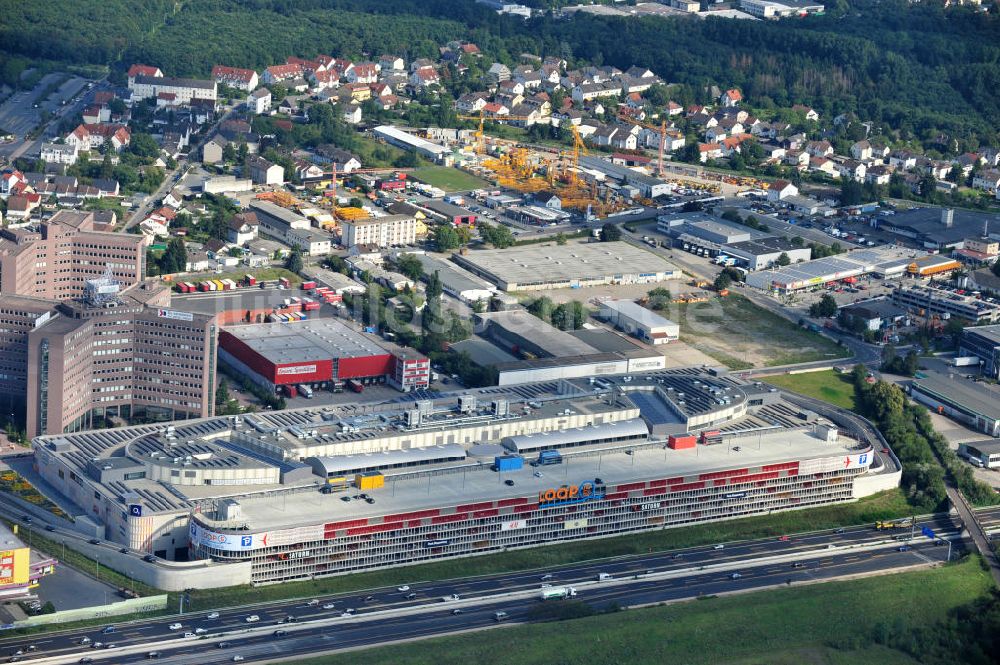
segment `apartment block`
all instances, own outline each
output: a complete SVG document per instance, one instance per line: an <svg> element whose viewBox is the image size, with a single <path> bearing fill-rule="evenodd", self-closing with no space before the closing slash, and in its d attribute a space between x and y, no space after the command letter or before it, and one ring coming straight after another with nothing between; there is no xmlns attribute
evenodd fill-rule
<svg viewBox="0 0 1000 665"><path fill-rule="evenodd" d="M384 247L410 245L416 243L416 219L408 215L390 215L384 217L342 221L341 225L342 231L342 244L348 248L357 245L373 245Z"/></svg>

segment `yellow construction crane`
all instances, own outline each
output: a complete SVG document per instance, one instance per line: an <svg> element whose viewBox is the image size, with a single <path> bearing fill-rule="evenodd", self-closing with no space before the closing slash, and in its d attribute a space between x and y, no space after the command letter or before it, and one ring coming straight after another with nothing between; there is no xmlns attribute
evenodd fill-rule
<svg viewBox="0 0 1000 665"><path fill-rule="evenodd" d="M484 124L487 119L493 122L500 122L524 120L531 120L532 118L525 116L514 116L510 115L500 116L486 116L482 111L477 115L457 115L458 118L464 120L472 120L478 122L478 128L474 135L476 140L475 143L475 152L480 155L485 153L484 128Z"/></svg>

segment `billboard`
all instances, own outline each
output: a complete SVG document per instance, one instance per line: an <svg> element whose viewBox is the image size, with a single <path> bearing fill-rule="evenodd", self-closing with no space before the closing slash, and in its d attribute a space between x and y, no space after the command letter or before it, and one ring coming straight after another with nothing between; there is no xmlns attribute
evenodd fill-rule
<svg viewBox="0 0 1000 665"><path fill-rule="evenodd" d="M581 519L568 520L564 522L564 529L567 530L583 528L588 525L588 518L579 518Z"/></svg>
<svg viewBox="0 0 1000 665"><path fill-rule="evenodd" d="M542 491L538 495L539 508L544 508L584 502L603 498L605 493L603 484L599 485L593 481L586 481L576 485L567 485Z"/></svg>
<svg viewBox="0 0 1000 665"><path fill-rule="evenodd" d="M29 552L28 548L20 548L18 549L0 551L0 587L11 585L20 585L27 584L29 580Z"/></svg>
<svg viewBox="0 0 1000 665"><path fill-rule="evenodd" d="M277 368L276 373L279 376L305 374L309 374L317 372L317 367L314 363L313 365L283 366Z"/></svg>
<svg viewBox="0 0 1000 665"><path fill-rule="evenodd" d="M192 521L189 530L191 543L196 546L203 546L229 552L245 552L254 548L255 534L234 534L217 532L206 528Z"/></svg>
<svg viewBox="0 0 1000 665"><path fill-rule="evenodd" d="M874 454L870 451L848 454L841 456L821 458L801 461L799 465L799 475L807 475L822 473L826 473L843 469L865 467L871 466Z"/></svg>
<svg viewBox="0 0 1000 665"><path fill-rule="evenodd" d="M503 532L507 531L523 529L527 527L527 519L521 519L519 520L513 520L502 522L500 526L500 531Z"/></svg>
<svg viewBox="0 0 1000 665"><path fill-rule="evenodd" d="M158 309L158 317L163 318L190 322L193 321L193 314L186 312L164 309Z"/></svg>
<svg viewBox="0 0 1000 665"><path fill-rule="evenodd" d="M229 552L244 552L269 547L291 545L313 541L324 540L324 530L322 525L312 525L281 530L250 533L223 533L209 529L192 521L190 525L190 539L193 546L201 545Z"/></svg>

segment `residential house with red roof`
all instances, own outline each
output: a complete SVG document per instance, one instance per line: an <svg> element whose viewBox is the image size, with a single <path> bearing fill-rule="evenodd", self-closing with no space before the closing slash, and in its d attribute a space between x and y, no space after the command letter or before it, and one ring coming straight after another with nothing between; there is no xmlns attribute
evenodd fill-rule
<svg viewBox="0 0 1000 665"><path fill-rule="evenodd" d="M254 70L230 67L221 65L215 65L212 70L212 79L219 83L235 88L249 92L255 89L259 83L259 79L258 75Z"/></svg>

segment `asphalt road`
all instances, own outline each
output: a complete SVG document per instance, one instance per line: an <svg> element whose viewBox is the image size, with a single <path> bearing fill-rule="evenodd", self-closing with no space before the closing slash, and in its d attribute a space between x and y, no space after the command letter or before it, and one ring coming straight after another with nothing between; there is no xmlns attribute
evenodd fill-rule
<svg viewBox="0 0 1000 665"><path fill-rule="evenodd" d="M127 647L180 637L201 628L210 636L252 627L244 620L252 613L261 618L253 627L288 627L287 617L295 617L295 633L281 641L280 653L287 654L344 646L345 632L356 631L356 644L372 644L384 640L389 631L399 626L428 635L492 622L488 614L500 608L515 617L537 605L537 600L497 601L495 593L537 590L541 584L572 585L595 581L601 572L622 580L637 578L619 587L587 587L582 599L591 602L647 603L778 583L790 578L797 581L868 571L873 564L887 568L920 562L919 555L943 558L943 551L926 540L915 541L914 552L897 552L894 545L875 551L842 551L843 547L875 544L898 534L875 530L867 526L789 536L788 540L772 539L727 543L720 550L710 546L591 562L550 569L432 582L412 582L408 591L385 588L313 599L284 602L221 610L218 619L209 619L205 611L174 618L158 618L118 625L113 634L105 635L98 628L0 640L0 658L35 645L32 660L43 656L105 656L105 662L133 662L132 657L80 645L81 638ZM298 622L329 619L352 607L359 617L381 610L424 607L406 619L373 617L371 622L337 632L332 645L318 636L333 632L324 628L313 631ZM230 650L206 653L203 639L164 662L186 663L186 653L230 659L236 654L267 660L266 654L274 655L264 643L278 642L269 630L264 638L253 636L244 641L237 634L225 639L234 643ZM794 568L788 560L741 571L741 579L731 579L728 572L698 570L705 565L724 565L738 569L758 557L796 556L805 566ZM929 518L925 523L943 534L955 529L949 517L944 515ZM463 601L463 613L455 616L441 598L457 593ZM643 575L673 571L678 578L643 582ZM301 630L309 634L308 644L296 645ZM172 631L169 625L177 620L183 627ZM898 535L909 536L910 529L900 530ZM447 610L436 610L438 603Z"/></svg>
<svg viewBox="0 0 1000 665"><path fill-rule="evenodd" d="M436 635L462 630L482 629L496 625L494 611L506 611L508 624L532 621L541 601L533 597L499 600L494 598L464 607L461 614L453 614L450 604L429 605L424 611L404 616L385 616L369 620L345 618L330 625L311 626L303 622L316 618L328 618L331 612L312 612L301 604L296 609L297 622L280 624L283 612L257 611L264 630L251 636L223 635L218 633L245 630L248 625L236 617L225 615L217 621L201 619L185 621L182 629L173 632L172 636L197 627L210 631L201 640L193 636L171 648L155 646L163 662L180 665L233 662L233 656L240 655L248 662L269 662L278 658ZM687 576L670 579L643 580L644 571L618 585L578 589L578 599L599 608L611 605L630 606L798 583L820 581L902 567L943 562L947 547L936 547L929 541L918 541L901 552L896 547L864 552L821 552L801 561L801 568L784 562L736 571L696 571ZM118 647L130 643L148 643L171 634L153 626L123 627L113 635L93 635L94 640L114 639ZM131 663L149 660L148 651L128 655L77 646L76 653L68 653L67 663L88 656L99 662ZM32 658L55 653L53 643L40 639L33 643L39 648ZM275 630L287 631L286 635L274 635Z"/></svg>

